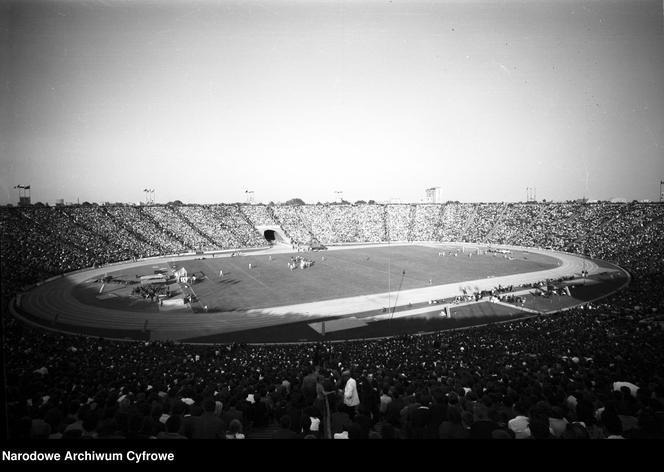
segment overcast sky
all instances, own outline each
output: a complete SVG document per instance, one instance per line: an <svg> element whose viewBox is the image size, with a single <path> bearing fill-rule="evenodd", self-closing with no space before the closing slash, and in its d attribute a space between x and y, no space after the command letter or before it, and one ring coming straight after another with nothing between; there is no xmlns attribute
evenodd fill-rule
<svg viewBox="0 0 664 472"><path fill-rule="evenodd" d="M419 201L427 187L440 186L443 200L478 201L524 201L527 187L536 187L537 199L616 198L656 200L664 173L664 47L662 1L504 1L470 2L378 1L137 1L101 0L93 2L55 1L5 2L1 14L0 203L17 202L16 184L32 185L32 201L139 201L145 198L144 187L154 188L158 203L177 199L192 203L245 201L245 190L253 190L256 201L277 202L298 196L308 202L331 201L339 189L346 199Z"/></svg>

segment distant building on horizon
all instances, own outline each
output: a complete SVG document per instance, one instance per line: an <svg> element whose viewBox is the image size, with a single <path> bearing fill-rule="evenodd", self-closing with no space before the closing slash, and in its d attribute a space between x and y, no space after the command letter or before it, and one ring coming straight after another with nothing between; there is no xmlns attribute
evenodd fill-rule
<svg viewBox="0 0 664 472"><path fill-rule="evenodd" d="M441 203L441 187L432 187L426 189L425 192L426 196L421 203Z"/></svg>

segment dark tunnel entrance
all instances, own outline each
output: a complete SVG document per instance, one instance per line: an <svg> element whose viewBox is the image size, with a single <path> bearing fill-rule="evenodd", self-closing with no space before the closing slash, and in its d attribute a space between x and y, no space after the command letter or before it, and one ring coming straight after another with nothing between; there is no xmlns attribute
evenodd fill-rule
<svg viewBox="0 0 664 472"><path fill-rule="evenodd" d="M265 230L264 232L264 236L266 240L272 243L274 242L276 238L275 231L273 230Z"/></svg>

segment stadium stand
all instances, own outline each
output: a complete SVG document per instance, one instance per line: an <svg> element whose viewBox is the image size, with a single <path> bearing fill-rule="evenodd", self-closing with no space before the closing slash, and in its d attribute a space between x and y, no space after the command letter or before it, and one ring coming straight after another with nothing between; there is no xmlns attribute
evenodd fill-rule
<svg viewBox="0 0 664 472"><path fill-rule="evenodd" d="M13 439L106 438L142 439L170 437L415 438L664 438L664 334L661 317L664 307L664 205L639 203L449 204L441 205L298 205L73 206L61 208L2 208L1 215L3 326L8 436ZM159 342L124 342L59 334L25 325L7 314L6 304L23 286L75 269L159 254L265 245L255 225L278 224L297 243L308 244L313 238L325 244L398 240L468 241L512 244L577 252L618 263L633 275L629 287L601 301L556 314L457 331L365 341L282 345L224 345L202 346ZM346 387L356 382L359 405L349 406Z"/></svg>

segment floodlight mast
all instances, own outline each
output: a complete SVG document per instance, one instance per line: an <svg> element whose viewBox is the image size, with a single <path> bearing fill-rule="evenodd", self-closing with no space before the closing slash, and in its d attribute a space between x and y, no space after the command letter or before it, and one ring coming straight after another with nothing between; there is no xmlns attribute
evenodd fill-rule
<svg viewBox="0 0 664 472"><path fill-rule="evenodd" d="M147 194L146 195L146 204L150 204L150 203L154 204L155 200L154 193L155 195L155 189L152 189L146 188L142 191Z"/></svg>

